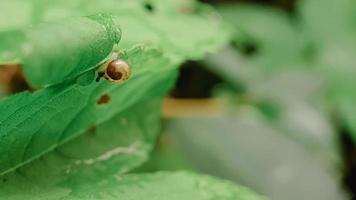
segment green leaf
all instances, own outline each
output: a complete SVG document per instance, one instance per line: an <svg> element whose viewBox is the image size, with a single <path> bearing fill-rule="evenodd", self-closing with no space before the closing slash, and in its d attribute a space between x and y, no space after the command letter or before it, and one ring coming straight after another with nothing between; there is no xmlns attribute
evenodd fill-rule
<svg viewBox="0 0 356 200"><path fill-rule="evenodd" d="M0 50L0 62L4 63L9 62L22 64L25 75L29 82L36 87L60 82L77 76L85 71L92 68L109 55L113 48L114 44L119 42L121 35L121 31L113 21L111 16L99 14L88 17L83 17L73 18L56 22L39 24L31 28L25 28L21 30L0 33L0 43L2 43Z"/></svg>
<svg viewBox="0 0 356 200"><path fill-rule="evenodd" d="M130 80L123 84L117 85L104 80L97 82L94 81L95 75L94 71L90 71L84 74L80 77L59 85L52 86L38 91L32 94L27 92L10 97L0 103L0 126L0 175L14 169L28 162L53 149L59 145L79 135L93 126L98 125L109 119L125 109L136 104L145 99L149 99L153 97L163 97L175 80L176 72L176 67L155 48L146 48L138 46L127 51L120 52L120 58L126 61L131 66L133 75ZM110 98L110 102L101 105L99 99L106 95Z"/></svg>
<svg viewBox="0 0 356 200"><path fill-rule="evenodd" d="M161 173L149 174L135 174L120 176L115 176L100 180L95 180L87 181L83 184L77 185L74 191L59 190L55 191L48 190L40 196L30 196L22 195L22 193L12 193L13 198L6 198L10 200L23 198L30 199L71 200L90 199L101 199L105 200L116 199L124 199L137 200L141 199L156 200L164 199L177 200L185 199L204 200L216 199L227 200L261 200L265 198L258 195L243 187L234 184L230 182L221 180L207 176L197 175L192 173L182 172L159 172Z"/></svg>
<svg viewBox="0 0 356 200"><path fill-rule="evenodd" d="M153 13L138 13L134 15L129 15L119 12L117 14L118 18L116 18L121 25L124 31L124 37L120 46L129 46L139 41L143 41L149 43L157 44L174 59L180 61L191 59L193 60L202 59L205 54L209 52L214 52L218 50L229 42L230 34L228 29L222 23L216 13L209 9L203 9L206 7L200 4L187 6L178 6L173 9L172 7L169 13L162 8L162 10L158 10ZM180 10L182 9L193 10L191 13L186 13ZM154 1L153 6L157 6L160 1ZM129 34L128 38L124 38ZM194 1L186 1L189 2L196 2Z"/></svg>
<svg viewBox="0 0 356 200"><path fill-rule="evenodd" d="M156 98L137 103L114 116L109 120L97 126L92 126L89 131L77 138L59 147L27 165L20 168L13 172L0 177L0 199L17 199L33 197L35 199L59 199L72 197L74 193L81 193L83 189L94 186L95 184L113 176L117 176L126 172L146 160L159 132L160 113L159 109L161 102L161 98Z"/></svg>
<svg viewBox="0 0 356 200"><path fill-rule="evenodd" d="M15 24L20 27L28 23L28 18L32 19L32 23L36 24L42 21L64 20L69 17L85 16L100 13L113 14L115 23L120 25L123 31L123 36L121 41L119 47L124 48L129 48L139 43L144 43L153 44L161 46L165 53L177 62L181 62L186 59L201 59L206 52L213 52L229 42L230 36L229 30L223 25L221 20L211 8L194 0L183 1L169 0L163 2L161 1L122 0L118 2L114 0L105 0L101 1L89 0L84 3L80 0L64 1L58 1L38 0L31 3L25 2L18 6L17 12L27 13L29 15L27 19L22 22L9 22L9 24L4 24L3 27L11 27ZM10 1L3 6L0 10L14 10L13 6L20 0L5 0L5 2ZM145 6L148 1L153 10L146 10Z"/></svg>

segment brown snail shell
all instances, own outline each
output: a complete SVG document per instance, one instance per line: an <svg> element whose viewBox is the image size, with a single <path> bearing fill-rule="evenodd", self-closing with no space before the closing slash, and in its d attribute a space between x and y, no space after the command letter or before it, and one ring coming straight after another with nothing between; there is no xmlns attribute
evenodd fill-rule
<svg viewBox="0 0 356 200"><path fill-rule="evenodd" d="M99 71L99 76L103 76L106 79L112 82L117 83L121 83L129 79L131 74L131 69L129 65L124 61L120 59L114 59L107 63L104 69L100 72Z"/></svg>

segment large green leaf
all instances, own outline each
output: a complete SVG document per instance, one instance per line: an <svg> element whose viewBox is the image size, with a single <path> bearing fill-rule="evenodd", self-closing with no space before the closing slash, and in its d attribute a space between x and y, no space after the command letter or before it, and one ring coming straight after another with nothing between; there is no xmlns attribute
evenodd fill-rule
<svg viewBox="0 0 356 200"><path fill-rule="evenodd" d="M0 178L0 199L21 199L31 197L34 199L60 199L71 196L77 193L84 195L81 190L87 190L97 183L106 179L126 172L146 160L159 131L160 111L159 113L160 98L156 98L151 100L141 101L135 105L128 108L112 117L111 119L97 126L92 126L86 133L75 139L59 147L27 165L18 169L11 173L5 175Z"/></svg>
<svg viewBox="0 0 356 200"><path fill-rule="evenodd" d="M27 14L27 18L14 22L10 20L0 25L0 30L9 27L22 27L29 23L38 23L42 21L50 21L63 19L75 16L85 16L100 13L113 14L115 23L120 25L123 31L123 39L118 47L128 48L138 43L142 43L155 44L161 46L166 54L168 54L177 61L181 62L186 59L199 59L207 52L213 52L229 41L229 32L214 11L208 7L193 0L183 1L169 0L165 1L125 0L120 1L110 0L97 1L93 0L85 1L81 0L63 1L35 0L30 2L18 0L5 0L0 7L0 12L3 10L11 10L18 12L22 12L21 15ZM146 9L147 5L153 9Z"/></svg>
<svg viewBox="0 0 356 200"><path fill-rule="evenodd" d="M0 33L0 63L18 63L23 64L23 68L27 79L32 85L37 87L43 85L56 83L75 77L87 70L92 68L110 54L114 45L119 42L121 35L121 31L111 18L111 16L99 14L88 17L83 17L73 18L56 22L39 24L31 28L25 28L21 30L4 32Z"/></svg>
<svg viewBox="0 0 356 200"><path fill-rule="evenodd" d="M149 174L135 174L109 177L101 180L87 180L84 185L77 185L74 191L69 191L63 190L55 191L47 190L47 193L42 193L41 196L27 196L20 193L13 193L11 198L5 198L8 199L37 199L55 200L59 199L64 200L97 199L109 200L112 199L128 199L133 200L146 199L165 200L163 199L178 200L184 199L205 200L215 199L228 200L261 200L265 198L254 193L246 188L239 186L227 181L224 181L207 176L197 175L192 173L182 172L159 172L161 173Z"/></svg>
<svg viewBox="0 0 356 200"><path fill-rule="evenodd" d="M0 151L0 174L4 173L28 162L63 143L82 133L91 127L99 124L109 119L126 108L135 104L144 99L148 99L152 97L163 96L173 83L176 73L176 68L154 48L135 47L128 51L124 51L120 53L120 57L125 60L131 65L133 74L131 79L124 84L118 85L106 81L94 82L95 71L90 71L77 78L62 84L46 88L34 93L25 92L5 99L0 105L0 111L2 114L0 117L0 142L1 146ZM106 104L98 104L98 100L104 95L109 95L110 101Z"/></svg>

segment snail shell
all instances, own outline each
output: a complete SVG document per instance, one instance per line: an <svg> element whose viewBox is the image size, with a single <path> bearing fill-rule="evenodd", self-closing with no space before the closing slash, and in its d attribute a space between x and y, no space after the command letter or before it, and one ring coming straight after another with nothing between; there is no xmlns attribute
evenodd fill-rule
<svg viewBox="0 0 356 200"><path fill-rule="evenodd" d="M103 77L108 80L115 83L121 83L129 79L131 74L131 69L129 65L124 61L120 59L114 59L105 64L105 66L99 73L99 77Z"/></svg>

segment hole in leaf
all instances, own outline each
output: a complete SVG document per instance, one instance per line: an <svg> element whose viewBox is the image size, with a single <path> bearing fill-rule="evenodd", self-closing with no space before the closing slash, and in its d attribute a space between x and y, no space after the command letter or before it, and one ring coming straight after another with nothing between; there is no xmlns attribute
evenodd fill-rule
<svg viewBox="0 0 356 200"><path fill-rule="evenodd" d="M88 129L87 134L91 135L95 135L96 131L96 126L94 125L92 126Z"/></svg>
<svg viewBox="0 0 356 200"><path fill-rule="evenodd" d="M243 49L243 52L247 55L253 55L257 53L257 46L252 44L246 44Z"/></svg>
<svg viewBox="0 0 356 200"><path fill-rule="evenodd" d="M110 99L110 96L106 94L105 94L101 96L97 102L98 105L101 105L109 103Z"/></svg>
<svg viewBox="0 0 356 200"><path fill-rule="evenodd" d="M248 56L253 56L257 54L259 49L258 45L255 42L251 41L240 41L242 42L237 42L233 43L233 47L234 46L241 52L245 55Z"/></svg>
<svg viewBox="0 0 356 200"><path fill-rule="evenodd" d="M147 2L144 4L144 8L149 12L154 12L154 8L152 4Z"/></svg>

